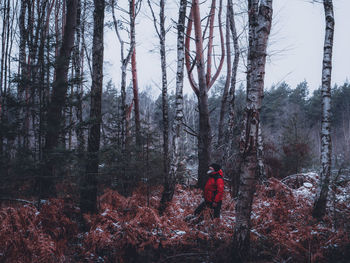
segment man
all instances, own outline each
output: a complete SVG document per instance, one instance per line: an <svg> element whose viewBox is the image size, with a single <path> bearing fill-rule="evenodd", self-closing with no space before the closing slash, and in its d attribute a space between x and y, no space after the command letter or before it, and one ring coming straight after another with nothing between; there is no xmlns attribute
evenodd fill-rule
<svg viewBox="0 0 350 263"><path fill-rule="evenodd" d="M224 190L224 186L223 173L221 169L220 165L214 163L209 166L209 169L207 173L208 173L209 177L204 189L204 199L205 199L196 209L194 213L196 215L200 214L202 210L206 207L211 207L214 211L214 218L220 218L220 213L222 202Z"/></svg>

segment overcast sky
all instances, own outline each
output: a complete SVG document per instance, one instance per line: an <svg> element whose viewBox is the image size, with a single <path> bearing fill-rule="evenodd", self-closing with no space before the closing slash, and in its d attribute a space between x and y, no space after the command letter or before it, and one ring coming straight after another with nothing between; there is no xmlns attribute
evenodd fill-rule
<svg viewBox="0 0 350 263"><path fill-rule="evenodd" d="M285 80L292 88L306 79L311 90L317 89L321 83L321 75L324 35L324 13L322 4L312 4L310 0L274 0L274 18L269 49L270 56L266 66L265 87L268 88ZM139 85L141 90L147 86L151 86L156 97L160 92L159 88L161 84L160 71L159 41L156 37L152 22L147 18L148 8L144 0L141 13L138 17L136 33L137 45L137 64ZM332 83L343 84L350 75L349 65L350 61L350 19L349 15L350 5L350 0L333 0L335 17L335 31L333 61ZM106 45L105 56L105 81L111 79L119 88L120 78L120 51L118 42L114 32L108 31L105 38ZM169 90L175 90L176 50L176 38L175 31L167 35L167 44L170 50L167 61L169 65L168 74ZM172 16L177 21L177 7L171 6L166 10L168 22ZM186 75L185 82L185 92L191 92ZM246 77L242 73L239 78L243 83Z"/></svg>

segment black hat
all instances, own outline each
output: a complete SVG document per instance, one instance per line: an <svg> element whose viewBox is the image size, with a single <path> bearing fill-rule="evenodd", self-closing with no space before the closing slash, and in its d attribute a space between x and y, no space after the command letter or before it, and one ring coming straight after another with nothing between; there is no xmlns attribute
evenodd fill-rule
<svg viewBox="0 0 350 263"><path fill-rule="evenodd" d="M216 172L220 170L221 168L221 166L219 164L213 163L208 166L211 167L212 167Z"/></svg>

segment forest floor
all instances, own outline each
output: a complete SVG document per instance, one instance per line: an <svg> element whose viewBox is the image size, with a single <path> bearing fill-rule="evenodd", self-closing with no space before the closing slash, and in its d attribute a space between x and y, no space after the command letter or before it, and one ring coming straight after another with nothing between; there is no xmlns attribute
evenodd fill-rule
<svg viewBox="0 0 350 263"><path fill-rule="evenodd" d="M79 209L71 198L50 199L45 202L39 210L32 204L2 206L0 213L0 262L230 262L231 241L235 222L235 202L227 189L223 202L221 219L213 219L210 209L206 210L198 217L191 216L202 198L202 190L177 185L174 197L163 216L159 216L158 209L162 187L152 187L149 196L145 185L141 185L127 198L108 188L99 198L99 213L95 215L85 215L81 219ZM327 214L321 223L314 220L311 215L318 177L315 173L289 176L281 181L270 177L267 183L257 187L253 205L251 239L251 262L350 262L350 181L345 181L330 189ZM87 231L82 230L81 223L84 219Z"/></svg>

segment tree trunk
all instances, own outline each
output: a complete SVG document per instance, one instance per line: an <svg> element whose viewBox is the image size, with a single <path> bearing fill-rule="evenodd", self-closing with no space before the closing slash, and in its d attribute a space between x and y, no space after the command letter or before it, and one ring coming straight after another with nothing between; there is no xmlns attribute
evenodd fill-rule
<svg viewBox="0 0 350 263"><path fill-rule="evenodd" d="M215 0L212 0L211 10L208 23L209 29L208 55L207 62L207 72L205 72L205 65L203 53L203 37L201 25L199 2L198 0L193 0L192 3L190 18L188 24L186 33L187 33L185 44L186 51L185 55L187 72L191 86L195 93L198 99L199 115L198 149L198 186L203 189L207 179L207 171L209 163L211 159L211 130L209 118L208 99L208 92L216 80L220 73L224 61L225 53L221 22L222 0L220 0L219 14L218 15L221 47L221 57L220 62L215 74L211 78L211 57L213 46L212 40L214 36L213 26L214 27L213 17L215 16ZM190 46L190 37L192 29L192 24L194 25L196 49L196 55L192 67L191 65L189 56ZM195 82L192 73L193 66L197 66L198 84Z"/></svg>
<svg viewBox="0 0 350 263"><path fill-rule="evenodd" d="M325 20L326 24L323 59L322 76L322 87L321 91L322 97L322 110L321 133L321 163L322 167L320 183L319 184L319 188L313 210L313 217L319 220L325 215L331 169L331 156L332 152L331 139L331 81L332 59L334 29L334 17L332 0L324 0L323 2L325 13Z"/></svg>
<svg viewBox="0 0 350 263"><path fill-rule="evenodd" d="M161 68L162 76L162 104L163 126L163 167L164 185L164 189L163 191L159 209L161 215L164 211L168 202L172 199L174 191L174 180L170 177L169 168L170 163L169 148L169 132L168 109L167 75L166 66L166 54L165 39L166 35L164 10L165 8L165 0L160 0L159 26L159 30L158 28L156 20L150 1L148 1L153 17L154 25L158 35L160 43Z"/></svg>
<svg viewBox="0 0 350 263"><path fill-rule="evenodd" d="M131 59L132 80L133 86L134 104L135 124L136 142L137 150L141 152L141 134L140 113L139 107L138 88L137 70L136 63L136 47L135 42L136 44L135 35L135 22L136 18L135 5L135 0L129 0L130 6L130 27L131 45L133 48Z"/></svg>
<svg viewBox="0 0 350 263"><path fill-rule="evenodd" d="M259 123L258 132L258 147L257 152L258 170L258 178L261 183L264 182L266 182L266 176L264 163L263 154L264 147L263 146L263 141L261 123Z"/></svg>
<svg viewBox="0 0 350 263"><path fill-rule="evenodd" d="M77 0L67 0L68 9L66 14L67 18L67 22L65 32L59 54L56 60L56 78L53 84L53 90L51 102L48 106L47 117L47 129L46 140L44 149L45 159L45 176L51 177L55 175L55 148L58 147L59 141L59 135L62 134L62 125L64 120L62 120L62 112L65 106L66 95L68 86L67 80L68 70L71 52L73 48L77 13ZM45 197L53 193L54 193L54 186L51 179L43 180L41 187L42 196Z"/></svg>
<svg viewBox="0 0 350 263"><path fill-rule="evenodd" d="M235 23L232 0L228 0L228 10L230 23L230 27L232 35L234 48L234 59L232 69L230 90L229 91L229 112L228 129L227 144L227 148L226 152L227 156L226 160L227 162L234 153L234 131L235 125L234 127L235 109L235 99L236 79L238 67L240 51L239 52L238 38ZM230 168L232 184L232 192L234 197L236 197L238 193L239 179L239 175L236 171L237 167L233 164L230 165Z"/></svg>
<svg viewBox="0 0 350 263"><path fill-rule="evenodd" d="M241 156L240 183L237 203L236 206L236 222L234 230L233 245L234 243L233 258L234 262L246 260L249 254L251 221L250 222L253 198L256 184L257 166L258 129L260 121L260 112L263 94L267 43L271 27L272 15L272 0L248 0L249 24L249 41L248 58L247 81L247 102L245 116L244 127L241 134L240 151Z"/></svg>
<svg viewBox="0 0 350 263"><path fill-rule="evenodd" d="M177 27L177 63L176 86L176 93L175 95L176 99L175 103L176 107L175 117L173 127L174 134L172 140L172 156L170 170L170 176L176 180L178 177L178 168L181 161L180 159L182 155L180 151L182 146L180 145L181 139L181 130L183 119L183 89L184 67L184 58L185 54L184 43L185 17L186 19L186 6L187 8L186 0L181 0L179 10L179 17Z"/></svg>
<svg viewBox="0 0 350 263"><path fill-rule="evenodd" d="M81 42L82 35L85 33L85 24L84 17L82 17L82 5L81 0L78 0L77 15L76 40L74 52L74 58L75 78L77 79L76 90L76 99L77 101L75 111L77 123L75 127L75 131L77 139L77 148L78 166L78 170L79 178L82 178L83 174L85 170L84 160L85 140L84 134L83 119L83 98L84 94L83 89L83 67L84 53L83 46Z"/></svg>
<svg viewBox="0 0 350 263"><path fill-rule="evenodd" d="M198 173L198 187L204 188L207 178L206 174L211 157L210 155L211 151L211 129L209 119L208 95L207 92L208 90L205 72L205 65L203 55L203 41L202 34L200 13L198 0L194 0L192 4L193 16L193 20L195 33L196 49L196 55L197 59L196 64L197 68L199 91L198 97L199 115L199 123L198 146L198 158L199 162Z"/></svg>
<svg viewBox="0 0 350 263"><path fill-rule="evenodd" d="M227 111L227 103L229 92L231 81L232 68L231 61L231 51L230 44L231 46L230 37L230 14L231 13L227 12L226 17L226 43L227 71L225 85L221 101L220 118L219 117L218 131L217 150L219 154L218 158L219 162L219 163L224 164L223 160L225 149L224 144L225 140L224 131L224 123L225 115Z"/></svg>
<svg viewBox="0 0 350 263"><path fill-rule="evenodd" d="M94 20L93 41L92 62L93 60L92 70L91 104L90 115L90 125L88 139L88 148L87 150L88 158L86 166L86 174L81 188L80 207L82 213L97 213L97 180L96 175L98 174L99 160L100 136L100 128L102 119L101 112L101 103L103 80L103 65L104 43L104 19L105 1L94 0Z"/></svg>

